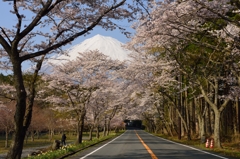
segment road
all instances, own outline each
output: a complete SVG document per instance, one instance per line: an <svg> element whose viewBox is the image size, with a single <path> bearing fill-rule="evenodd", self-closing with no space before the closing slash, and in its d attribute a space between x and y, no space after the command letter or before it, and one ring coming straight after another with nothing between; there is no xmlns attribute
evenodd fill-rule
<svg viewBox="0 0 240 159"><path fill-rule="evenodd" d="M203 151L184 145L183 145L170 141L154 136L144 131L140 130L128 130L120 136L106 143L89 148L78 153L73 156L68 157L67 159L125 159L181 159L221 159L227 159L227 157L220 156Z"/></svg>

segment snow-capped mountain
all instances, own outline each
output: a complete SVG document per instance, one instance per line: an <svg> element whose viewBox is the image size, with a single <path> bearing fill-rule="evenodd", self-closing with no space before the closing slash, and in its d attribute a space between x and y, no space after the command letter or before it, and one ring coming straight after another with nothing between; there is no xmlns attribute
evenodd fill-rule
<svg viewBox="0 0 240 159"><path fill-rule="evenodd" d="M131 52L123 47L124 44L119 41L118 40L111 37L99 35L100 34L96 35L91 38L84 40L82 43L75 45L67 50L66 51L68 55L62 55L50 58L51 59L46 60L41 69L44 72L49 72L50 67L51 69L51 64L55 64L60 65L68 61L76 59L77 56L79 56L79 52L83 53L90 50L98 50L105 55L106 55L115 60L119 60L121 61L128 60L131 58L127 55Z"/></svg>
<svg viewBox="0 0 240 159"><path fill-rule="evenodd" d="M99 35L100 34L96 35L91 38L85 40L81 43L74 46L67 50L67 52L69 56L63 55L62 55L56 58L59 59L74 60L78 56L78 52L85 52L91 50L98 50L102 53L106 55L115 60L119 60L121 61L129 59L128 54L129 54L129 50L127 50L122 47L124 44L119 41L118 40L111 37Z"/></svg>

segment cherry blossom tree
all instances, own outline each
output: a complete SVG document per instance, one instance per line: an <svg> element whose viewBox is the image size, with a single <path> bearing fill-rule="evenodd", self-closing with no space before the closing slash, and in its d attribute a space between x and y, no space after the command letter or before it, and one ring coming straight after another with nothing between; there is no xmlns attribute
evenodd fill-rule
<svg viewBox="0 0 240 159"><path fill-rule="evenodd" d="M156 51L161 49L156 49L152 48L154 49L148 51L138 50L134 50L131 55L132 59L131 64L129 64L127 68L123 71L121 75L124 80L126 86L125 90L127 90L122 94L126 94L129 98L125 98L126 103L129 103L123 108L123 112L126 117L124 119L130 119L134 120L139 119L146 120L150 121L150 118L147 117L151 115L151 127L155 129L152 131L157 131L155 128L158 123L154 123L156 118L163 112L159 112L160 106L156 107L156 103L161 103L162 98L163 90L167 90L171 88L176 86L177 82L175 78L177 71L175 71L174 61L169 61L165 58L161 58L161 54ZM163 116L162 121L167 120ZM132 48L131 44L128 48ZM159 98L154 97L159 95ZM161 107L165 107L162 104ZM169 123L168 121L164 123ZM176 108L175 106L172 107Z"/></svg>
<svg viewBox="0 0 240 159"><path fill-rule="evenodd" d="M222 112L232 98L230 92L225 91L224 95L219 94L219 82L222 81L229 86L227 87L233 90L233 87L228 84L229 75L237 73L233 70L239 69L237 62L229 59L238 59L239 55L239 50L237 45L239 44L239 23L236 17L239 16L239 2L228 0L199 1L199 0L169 1L154 3L154 8L148 16L139 20L139 23L136 23L135 27L137 31L136 35L133 37L129 45L139 52L149 52L154 51L159 54L170 62L175 63L175 68L179 75L175 74L180 84L174 89L180 92L194 88L196 92L202 92L199 96L203 96L214 112L214 139L216 147L221 147L220 140L220 120ZM209 92L206 83L212 86L212 92ZM223 77L222 74L224 71L229 73ZM183 106L180 99L178 104ZM183 97L183 92L178 95ZM182 83L184 78L186 82Z"/></svg>
<svg viewBox="0 0 240 159"><path fill-rule="evenodd" d="M118 74L119 72L119 68L123 68L121 70L125 68L123 67L118 67L114 66L118 69L114 71L114 70L111 71L111 75L109 81L106 83L104 82L100 89L99 89L93 93L91 100L89 103L88 110L88 117L92 124L92 125L91 129L96 128L97 132L96 136L98 139L99 135L99 129L98 129L101 125L103 128L103 136L108 135L111 128L112 119L117 115L118 115L125 105L127 105L127 101L125 100L124 96L128 96L122 92L123 88L119 79L117 81L115 74ZM117 119L123 121L122 117Z"/></svg>
<svg viewBox="0 0 240 159"><path fill-rule="evenodd" d="M87 115L87 117L89 120L90 127L89 139L92 140L92 133L95 127L96 129L96 138L98 138L100 137L99 132L100 122L101 124L100 120L102 120L102 116L100 116L104 113L105 109L105 103L104 98L109 94L104 93L104 92L101 88L93 92L91 101L89 103ZM103 89L105 89L104 87Z"/></svg>
<svg viewBox="0 0 240 159"><path fill-rule="evenodd" d="M55 90L56 95L50 96L45 99L58 106L54 109L58 109L60 111L65 111L74 112L77 123L78 136L77 143L82 143L82 136L84 125L84 120L87 113L90 101L90 98L92 98L92 94L97 90L103 88L109 89L111 81L112 76L111 75L115 70L121 68L121 62L115 60L111 60L110 58L96 50L83 53L79 53L79 58L78 56L76 60L65 63L61 66L57 65L53 66L55 71L46 78L49 82L49 87ZM95 120L99 112L94 112L93 120Z"/></svg>
<svg viewBox="0 0 240 159"><path fill-rule="evenodd" d="M116 86L114 89L110 89L106 92L109 94L105 100L106 109L105 110L103 114L104 118L104 136L106 135L110 135L109 134L111 128L111 124L110 126L112 120L118 112L121 108L122 110L122 105L120 101L117 100L119 96L120 95L116 88Z"/></svg>
<svg viewBox="0 0 240 159"><path fill-rule="evenodd" d="M48 121L51 121L50 119L48 120L48 113L44 113L45 111L49 112L49 109L45 108L47 110L42 110L44 109L39 107L41 106L37 105L37 107L35 104L33 111L33 115L31 123L28 129L28 131L32 141L34 141L36 135L37 138L39 138L40 132L47 129L47 123L52 123ZM27 140L26 138L25 141Z"/></svg>
<svg viewBox="0 0 240 159"><path fill-rule="evenodd" d="M1 130L5 132L5 148L8 148L9 146L9 135L14 129L14 123L13 119L14 109L14 102L5 102L7 103L1 102L0 105L0 110L1 114L0 121Z"/></svg>
<svg viewBox="0 0 240 159"><path fill-rule="evenodd" d="M26 61L31 61L38 64L36 66L36 75L41 67L41 63L46 56L55 53L61 53L61 47L71 42L80 36L87 34L95 27L98 26L102 27L107 30L119 29L127 35L128 33L125 29L117 24L117 20L127 19L131 21L137 16L139 16L143 7L143 2L138 0L128 1L124 0L92 1L84 1L74 0L70 1L54 0L55 1L49 0L45 1L39 0L35 1L13 0L9 4L10 13L6 13L6 16L11 15L15 16L12 28L8 28L1 23L0 42L1 68L11 70L13 75L14 86L16 90L16 98L15 127L14 135L10 149L6 158L10 158L21 159L24 137L30 124L32 114L32 110L35 94L34 88L32 88L31 95L29 99L29 104L26 103L26 99L28 95L26 91L22 75L22 64ZM31 85L34 86L34 79Z"/></svg>

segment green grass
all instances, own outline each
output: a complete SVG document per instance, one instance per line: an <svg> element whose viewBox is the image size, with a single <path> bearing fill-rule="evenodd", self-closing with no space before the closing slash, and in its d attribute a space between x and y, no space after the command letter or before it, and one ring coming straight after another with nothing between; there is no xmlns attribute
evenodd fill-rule
<svg viewBox="0 0 240 159"><path fill-rule="evenodd" d="M80 144L74 145L76 144L70 144L66 146L64 146L57 150L52 151L52 150L47 151L40 154L36 156L30 156L26 159L57 159L69 154L71 154L79 151L90 146L106 140L117 136L124 132L122 131L123 132L116 133L112 133L109 135L104 137L98 138L100 139L95 138L92 140L91 141L85 140Z"/></svg>
<svg viewBox="0 0 240 159"><path fill-rule="evenodd" d="M50 141L48 134L41 135L39 139L35 138L33 142L30 137L28 138L27 143L25 139L24 145L24 149L27 148L38 147L47 146L45 147L52 145L53 141L56 140L61 140L61 134L58 134L54 135L52 139ZM7 153L9 149L9 147L7 148L5 148L5 136L0 136L0 154ZM76 135L74 135L71 133L66 133L67 137L66 143L71 143L76 141ZM88 139L89 135L89 133L84 132L83 135L83 139ZM12 144L11 143L11 140L10 139L8 145ZM95 137L95 135L97 134L93 133L93 137Z"/></svg>
<svg viewBox="0 0 240 159"><path fill-rule="evenodd" d="M224 155L233 157L240 158L240 143L239 141L231 142L223 142L222 144L223 148L221 149L215 148L211 149L209 148L205 148L205 144L201 144L199 139L185 140L187 139L183 138L180 140L177 139L177 137L171 137L163 135L155 134L154 135L167 139L180 143L194 147L202 150L215 152ZM79 150L90 145L92 145L107 139L118 135L124 132L120 132L119 134L112 133L108 136L98 139L94 138L95 136L95 134L93 134L93 140L91 141L87 141L89 133L84 133L82 138L86 140L81 144L77 145L71 144L62 148L62 149L55 151L51 151L44 153L41 155L33 157L29 157L28 159L55 159L59 158L59 157ZM49 140L49 136L47 134L42 136L38 139L36 139L33 141L29 138L27 144L25 141L24 146L24 148L36 147L45 146L50 146L53 142L55 140L60 140L61 138L61 134L57 135L54 135L52 140ZM0 153L5 153L9 150L5 148L4 149L5 144L5 140L3 136L0 136ZM73 143L76 139L76 135L68 134L67 132L67 143Z"/></svg>

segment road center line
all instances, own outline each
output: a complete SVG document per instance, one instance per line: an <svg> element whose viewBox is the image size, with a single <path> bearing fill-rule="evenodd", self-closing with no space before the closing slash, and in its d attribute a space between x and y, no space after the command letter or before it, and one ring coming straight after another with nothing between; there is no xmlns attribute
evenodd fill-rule
<svg viewBox="0 0 240 159"><path fill-rule="evenodd" d="M152 159L158 159L154 153L152 151L144 142L141 138L136 131L137 130L134 130L137 136L143 145L151 156Z"/></svg>

